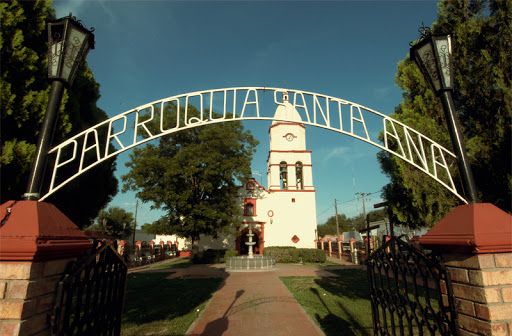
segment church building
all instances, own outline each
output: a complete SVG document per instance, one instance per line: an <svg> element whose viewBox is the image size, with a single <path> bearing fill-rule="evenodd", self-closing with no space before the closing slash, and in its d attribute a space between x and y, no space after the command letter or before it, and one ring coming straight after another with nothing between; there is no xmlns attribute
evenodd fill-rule
<svg viewBox="0 0 512 336"><path fill-rule="evenodd" d="M270 141L270 149L267 162L268 189L260 185L255 179L251 179L240 188L239 196L243 203L243 219L236 231L242 231L236 238L236 249L243 254L247 254L247 248L244 243L247 239L247 231L252 230L256 244L254 248L254 253L259 253L267 246L294 246L300 248L314 248L317 228L316 215L315 190L313 184L311 151L306 149L306 137L305 126L301 123L302 119L296 109L290 104L287 93L283 93L283 104L278 106L275 113L273 122L269 129Z"/></svg>
<svg viewBox="0 0 512 336"><path fill-rule="evenodd" d="M253 177L239 188L238 199L243 212L238 224L234 223L233 235L226 235L216 238L200 235L200 250L215 249L237 249L242 256L248 254L248 246L244 243L248 241L247 233L251 230L254 235L251 240L256 243L253 248L254 254L262 254L265 247L272 246L294 246L298 248L314 248L317 230L315 194L315 189L313 184L311 151L306 148L306 129L298 112L289 101L288 93L283 93L283 101L276 109L273 122L269 129L270 141L270 148L267 163L267 169L268 189L260 185ZM190 241L177 238L180 248L190 249ZM175 236L157 236L155 241L176 240Z"/></svg>

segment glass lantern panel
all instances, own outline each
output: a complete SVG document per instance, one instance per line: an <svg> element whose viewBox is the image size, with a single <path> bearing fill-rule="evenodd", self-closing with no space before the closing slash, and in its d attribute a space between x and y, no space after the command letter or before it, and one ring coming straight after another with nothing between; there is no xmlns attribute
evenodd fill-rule
<svg viewBox="0 0 512 336"><path fill-rule="evenodd" d="M50 45L49 50L50 48L48 55L49 58L48 63L48 69L49 77L51 78L58 77L59 75L58 71L59 67L59 64L61 53L62 55L63 41L61 40Z"/></svg>
<svg viewBox="0 0 512 336"><path fill-rule="evenodd" d="M87 38L87 34L81 31L76 29L70 25L68 28L68 32L66 42L66 51L63 62L62 67L62 77L65 81L69 82L72 76L74 71L75 63L79 63L81 54L82 46L84 44L84 40ZM77 67L80 64L76 64Z"/></svg>
<svg viewBox="0 0 512 336"><path fill-rule="evenodd" d="M430 79L433 85L436 92L441 89L441 84L437 70L435 57L433 49L431 43L426 43L418 48L417 52L422 64Z"/></svg>
<svg viewBox="0 0 512 336"><path fill-rule="evenodd" d="M441 74L444 88L450 88L452 82L451 78L452 74L451 67L451 53L452 55L450 36L445 36L447 37L442 37L434 39L436 49L440 65Z"/></svg>

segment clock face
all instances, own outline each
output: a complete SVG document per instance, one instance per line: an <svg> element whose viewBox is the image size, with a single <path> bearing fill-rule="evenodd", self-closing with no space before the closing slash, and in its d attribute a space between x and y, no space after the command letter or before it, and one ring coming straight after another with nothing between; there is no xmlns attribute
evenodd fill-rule
<svg viewBox="0 0 512 336"><path fill-rule="evenodd" d="M286 140L291 141L295 138L294 137L292 134L287 134L286 136Z"/></svg>

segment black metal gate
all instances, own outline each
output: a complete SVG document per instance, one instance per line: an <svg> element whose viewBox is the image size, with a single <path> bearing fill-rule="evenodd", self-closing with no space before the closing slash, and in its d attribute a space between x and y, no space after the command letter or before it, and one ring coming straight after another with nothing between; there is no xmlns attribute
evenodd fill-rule
<svg viewBox="0 0 512 336"><path fill-rule="evenodd" d="M440 263L436 256L424 254L398 237L393 237L369 256L367 262L373 322L374 335L459 335L457 323L457 317L453 298L450 274Z"/></svg>
<svg viewBox="0 0 512 336"><path fill-rule="evenodd" d="M77 261L70 264L67 271L58 285L57 300L52 319L52 335L119 335L121 330L121 322L128 266L109 243L97 248L92 249Z"/></svg>

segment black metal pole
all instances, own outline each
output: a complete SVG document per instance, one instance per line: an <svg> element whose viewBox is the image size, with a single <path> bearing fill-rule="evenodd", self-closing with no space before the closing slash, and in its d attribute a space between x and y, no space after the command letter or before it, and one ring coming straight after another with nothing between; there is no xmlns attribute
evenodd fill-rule
<svg viewBox="0 0 512 336"><path fill-rule="evenodd" d="M40 197L40 193L45 170L48 152L50 149L56 124L58 114L62 99L64 88L64 83L55 79L52 83L49 99L46 112L39 136L34 160L33 161L30 175L30 179L27 185L26 193L22 196L26 200L38 200Z"/></svg>
<svg viewBox="0 0 512 336"><path fill-rule="evenodd" d="M461 176L467 200L470 203L478 203L479 200L470 165L467 156L464 143L455 114L455 108L452 97L451 91L447 90L440 93L440 97L442 102L443 108L449 131L452 144L456 155L459 172Z"/></svg>

